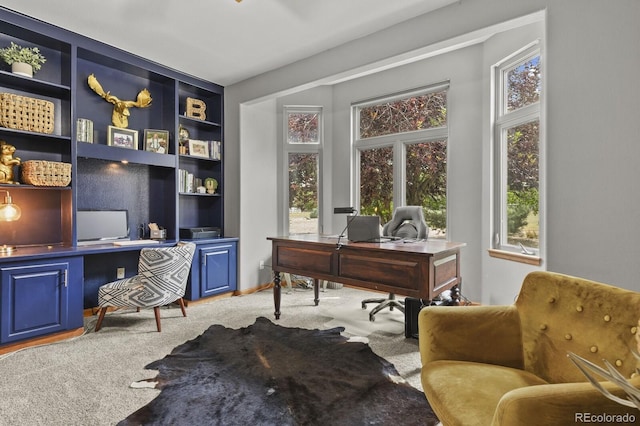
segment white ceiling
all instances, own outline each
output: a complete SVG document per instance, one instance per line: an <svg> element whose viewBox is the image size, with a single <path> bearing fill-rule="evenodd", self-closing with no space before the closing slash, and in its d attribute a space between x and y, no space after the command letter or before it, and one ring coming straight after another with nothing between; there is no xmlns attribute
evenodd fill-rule
<svg viewBox="0 0 640 426"><path fill-rule="evenodd" d="M243 0L239 3L231 0L0 0L2 6L117 47L195 76L226 86L318 53L460 0Z"/></svg>

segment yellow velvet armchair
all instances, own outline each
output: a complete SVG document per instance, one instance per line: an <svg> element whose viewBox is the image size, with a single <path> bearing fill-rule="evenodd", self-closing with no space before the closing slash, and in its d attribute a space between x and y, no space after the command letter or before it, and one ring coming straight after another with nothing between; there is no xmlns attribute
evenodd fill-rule
<svg viewBox="0 0 640 426"><path fill-rule="evenodd" d="M419 313L419 344L422 363L421 379L426 397L444 426L471 426L562 425L592 423L594 419L621 419L625 415L640 422L640 411L610 401L593 387L567 356L570 351L601 366L605 358L636 387L640 386L640 377L636 377L637 360L631 351L635 346L635 335L640 315L640 293L575 277L549 272L533 272L526 276L515 304L507 306L428 306ZM608 382L604 386L618 396L626 396L616 385Z"/></svg>

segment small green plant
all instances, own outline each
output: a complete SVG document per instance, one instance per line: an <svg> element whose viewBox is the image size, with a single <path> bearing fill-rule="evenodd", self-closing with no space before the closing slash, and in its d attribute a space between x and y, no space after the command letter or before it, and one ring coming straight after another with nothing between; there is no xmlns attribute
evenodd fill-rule
<svg viewBox="0 0 640 426"><path fill-rule="evenodd" d="M1 49L0 50L0 56L7 64L11 65L16 62L20 62L28 64L32 66L34 72L35 72L41 69L42 64L46 62L46 58L42 55L37 47L30 48L28 47L22 47L11 41L11 46Z"/></svg>

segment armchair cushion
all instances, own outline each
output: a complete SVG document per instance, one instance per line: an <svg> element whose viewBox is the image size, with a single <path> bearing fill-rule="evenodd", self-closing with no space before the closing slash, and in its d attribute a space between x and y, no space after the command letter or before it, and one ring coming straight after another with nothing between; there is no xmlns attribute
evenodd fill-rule
<svg viewBox="0 0 640 426"><path fill-rule="evenodd" d="M530 373L520 369L462 361L441 361L433 361L423 368L421 377L426 396L432 406L443 407L452 407L457 406L464 400L464 408L457 410L443 410L435 411L439 419L444 425L490 425L496 408L502 397L509 392L519 388L546 384L545 381ZM456 388L456 393L448 392L450 388ZM493 406L492 410L484 409Z"/></svg>

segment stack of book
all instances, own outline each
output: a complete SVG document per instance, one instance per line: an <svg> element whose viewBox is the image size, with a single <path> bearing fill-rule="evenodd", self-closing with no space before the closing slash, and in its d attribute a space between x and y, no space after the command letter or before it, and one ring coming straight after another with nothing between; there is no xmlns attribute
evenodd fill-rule
<svg viewBox="0 0 640 426"><path fill-rule="evenodd" d="M179 169L179 177L178 188L179 192L184 193L195 193L197 188L203 186L203 182L201 178L197 178L191 173L187 170Z"/></svg>

